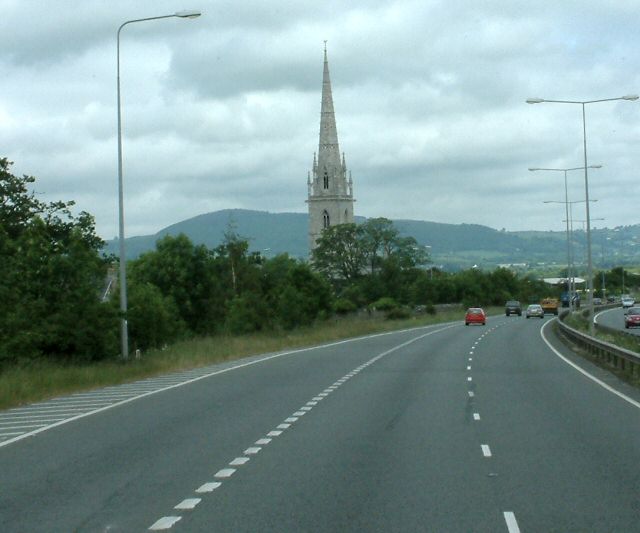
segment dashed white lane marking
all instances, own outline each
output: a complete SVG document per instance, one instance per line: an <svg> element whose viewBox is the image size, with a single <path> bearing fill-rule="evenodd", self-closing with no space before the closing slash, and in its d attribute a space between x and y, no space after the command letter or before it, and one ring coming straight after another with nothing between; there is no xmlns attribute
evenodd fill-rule
<svg viewBox="0 0 640 533"><path fill-rule="evenodd" d="M514 514L513 512L504 512L503 514L509 533L520 533L520 530Z"/></svg>
<svg viewBox="0 0 640 533"><path fill-rule="evenodd" d="M212 492L223 484L220 482L210 482L204 484L195 491L197 493L207 493Z"/></svg>
<svg viewBox="0 0 640 533"><path fill-rule="evenodd" d="M183 510L191 510L195 508L201 501L201 498L190 498L184 500L180 503L174 507L174 509Z"/></svg>
<svg viewBox="0 0 640 533"><path fill-rule="evenodd" d="M470 357L467 359L471 362L473 359L474 358Z"/></svg>
<svg viewBox="0 0 640 533"><path fill-rule="evenodd" d="M285 422L290 424L296 422L298 419L298 417L289 417L285 419Z"/></svg>
<svg viewBox="0 0 640 533"><path fill-rule="evenodd" d="M484 457L492 457L492 454L489 445L483 444L481 446L482 452Z"/></svg>
<svg viewBox="0 0 640 533"><path fill-rule="evenodd" d="M243 453L246 455L254 455L261 451L262 448L260 447L249 447L251 448L247 448Z"/></svg>
<svg viewBox="0 0 640 533"><path fill-rule="evenodd" d="M472 381L472 377L470 375L468 378L467 376L467 381L471 382Z"/></svg>
<svg viewBox="0 0 640 533"><path fill-rule="evenodd" d="M162 530L169 529L177 522L182 518L179 516L168 516L160 519L151 526L148 530Z"/></svg>
<svg viewBox="0 0 640 533"><path fill-rule="evenodd" d="M480 416L479 413L474 413L473 416L474 420L478 421L480 420Z"/></svg>
<svg viewBox="0 0 640 533"><path fill-rule="evenodd" d="M314 405L335 390L348 379L343 378L337 382L322 393L318 394L312 401L308 402L306 406L302 407L290 417L286 420L296 421L298 416L302 416L311 411ZM452 325L439 329L434 330L414 338L384 352L375 357L357 369L358 371L383 357L430 335L453 327ZM172 527L181 517L162 517L148 529L153 530L168 529ZM177 505L174 509L191 510L202 500L199 498L189 498ZM221 482L216 481L203 484L195 491L198 493L204 493L211 492L221 486ZM218 471L213 478L224 479L231 477L236 472L236 468L226 468ZM243 456L236 458L229 463L232 467L242 465L249 461L250 457ZM259 447L251 447L242 452L246 455L252 455L257 453L263 448ZM272 438L261 438L256 441L255 445L265 445L271 442ZM266 437L273 437L281 435L284 432L280 430L271 430ZM278 425L278 428L287 429L292 424L286 423ZM354 370L353 375L357 374Z"/></svg>
<svg viewBox="0 0 640 533"><path fill-rule="evenodd" d="M473 391L468 391L469 398L470 397L474 397L475 395Z"/></svg>
<svg viewBox="0 0 640 533"><path fill-rule="evenodd" d="M282 430L287 429L291 427L291 424L289 423L281 423L283 424L279 424L277 427L278 430Z"/></svg>
<svg viewBox="0 0 640 533"><path fill-rule="evenodd" d="M467 366L467 370L471 370L471 366Z"/></svg>

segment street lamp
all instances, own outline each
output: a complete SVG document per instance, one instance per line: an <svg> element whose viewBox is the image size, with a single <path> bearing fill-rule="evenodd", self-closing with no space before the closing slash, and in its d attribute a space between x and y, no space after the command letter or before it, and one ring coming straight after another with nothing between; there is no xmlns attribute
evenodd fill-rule
<svg viewBox="0 0 640 533"><path fill-rule="evenodd" d="M530 98L525 101L529 104L548 103L575 104L582 105L583 133L584 168L585 176L585 186L587 237L588 277L589 299L589 330L591 335L594 336L594 326L593 281L593 273L591 243L590 222L589 199L587 153L586 124L585 105L595 103L622 100L634 101L639 99L639 95L626 95L621 97L584 101L554 100L550 100L539 98Z"/></svg>
<svg viewBox="0 0 640 533"><path fill-rule="evenodd" d="M120 34L122 30L126 25L134 23L169 18L181 18L190 19L199 17L202 14L198 11L188 10L190 11L182 11L169 15L160 16L129 20L120 25L117 32L117 143L118 169L119 213L119 241L120 275L120 301L121 323L121 351L123 359L128 359L128 334L126 312L127 314L127 293L124 218L123 177L122 147L121 106L120 73Z"/></svg>
<svg viewBox="0 0 640 533"><path fill-rule="evenodd" d="M572 253L570 241L569 216L569 207L567 179L567 171L582 170L584 167L560 168L548 168L532 167L527 170L534 172L537 171L557 171L564 172L565 199L566 221L567 247L568 260L567 269L567 273L569 280L569 307L571 311L573 307L572 302L573 298L573 294L575 290L575 286L572 280L571 272L573 271L572 266ZM602 164L588 166L590 168L602 168Z"/></svg>
<svg viewBox="0 0 640 533"><path fill-rule="evenodd" d="M572 299L575 293L575 260L573 252L573 227L572 206L577 203L584 203L586 200L566 201L557 201L548 200L542 202L548 204L552 203L565 204L565 208L568 209L568 217L561 221L566 223L567 229L568 248L569 250L568 254L570 263L571 273L574 275L568 274L569 279L570 309L573 310L571 305ZM597 199L593 199L589 202L597 202Z"/></svg>

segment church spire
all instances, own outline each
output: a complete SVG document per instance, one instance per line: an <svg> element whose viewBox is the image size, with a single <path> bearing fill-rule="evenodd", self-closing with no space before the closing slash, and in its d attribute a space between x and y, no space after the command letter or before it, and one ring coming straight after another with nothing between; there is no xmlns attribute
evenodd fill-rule
<svg viewBox="0 0 640 533"><path fill-rule="evenodd" d="M354 219L353 212L353 182L346 166L345 154L340 155L328 62L326 40L324 46L324 59L322 85L321 111L318 154L314 154L307 202L309 207L309 249L314 250L318 239L324 230L333 225L349 223L353 223Z"/></svg>
<svg viewBox="0 0 640 533"><path fill-rule="evenodd" d="M326 44L326 40L324 43L324 61L322 91L321 114L320 132L318 158L320 162L332 167L340 165L340 152L338 143L337 130L333 103L332 92L328 62Z"/></svg>

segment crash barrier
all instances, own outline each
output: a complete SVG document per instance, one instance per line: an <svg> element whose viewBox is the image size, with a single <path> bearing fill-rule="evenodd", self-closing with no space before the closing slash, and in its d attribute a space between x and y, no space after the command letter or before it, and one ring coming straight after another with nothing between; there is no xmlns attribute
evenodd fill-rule
<svg viewBox="0 0 640 533"><path fill-rule="evenodd" d="M569 315L569 311L565 310L559 316L557 322L561 333L573 343L583 349L595 358L611 367L616 369L626 374L630 377L640 378L640 354L630 350L619 347L615 345L590 336L565 324L564 319ZM600 330L604 329L620 333L620 330L614 330L600 326Z"/></svg>

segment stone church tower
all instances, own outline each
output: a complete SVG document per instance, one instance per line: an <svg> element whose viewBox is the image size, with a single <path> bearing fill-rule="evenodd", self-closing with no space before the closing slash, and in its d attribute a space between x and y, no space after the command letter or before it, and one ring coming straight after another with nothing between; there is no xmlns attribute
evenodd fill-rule
<svg viewBox="0 0 640 533"><path fill-rule="evenodd" d="M315 248L316 242L324 229L332 225L354 222L353 199L353 185L350 171L347 180L347 170L344 154L340 155L334 111L325 40L319 145L318 153L314 155L312 171L308 174L309 243L310 252Z"/></svg>

